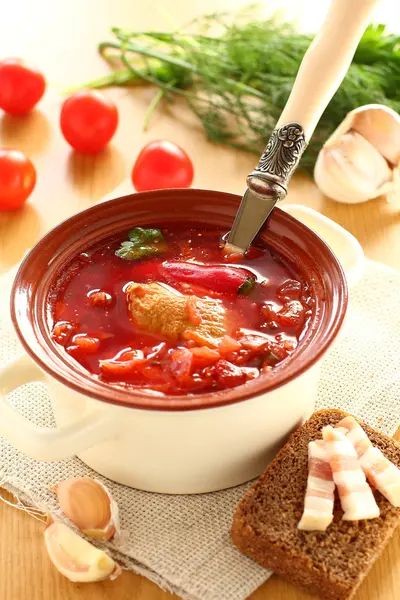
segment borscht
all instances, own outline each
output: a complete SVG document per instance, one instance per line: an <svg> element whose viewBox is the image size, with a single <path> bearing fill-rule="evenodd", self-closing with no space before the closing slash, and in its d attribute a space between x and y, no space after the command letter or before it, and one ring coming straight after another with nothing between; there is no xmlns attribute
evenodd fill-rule
<svg viewBox="0 0 400 600"><path fill-rule="evenodd" d="M272 252L264 242L257 242L245 256L228 252L221 241L225 232L216 227L177 223L158 228L135 227L87 248L72 259L65 267L51 291L51 331L53 340L95 377L111 385L169 395L188 395L222 390L244 384L276 368L295 350L311 318L314 308L313 288L290 265Z"/></svg>

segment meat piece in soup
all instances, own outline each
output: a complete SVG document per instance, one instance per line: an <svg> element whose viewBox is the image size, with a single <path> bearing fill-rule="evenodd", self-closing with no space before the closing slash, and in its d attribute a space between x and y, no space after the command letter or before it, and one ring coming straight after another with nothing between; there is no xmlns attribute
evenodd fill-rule
<svg viewBox="0 0 400 600"><path fill-rule="evenodd" d="M127 289L128 305L133 323L139 328L151 333L161 335L173 341L192 339L199 341L200 345L216 346L226 333L225 324L225 310L221 301L211 298L199 298L193 295L187 296L170 287L156 283L144 284L131 283Z"/></svg>

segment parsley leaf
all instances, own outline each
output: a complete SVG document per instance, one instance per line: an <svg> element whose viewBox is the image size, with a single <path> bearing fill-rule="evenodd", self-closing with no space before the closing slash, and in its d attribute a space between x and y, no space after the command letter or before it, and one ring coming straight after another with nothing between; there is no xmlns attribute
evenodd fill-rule
<svg viewBox="0 0 400 600"><path fill-rule="evenodd" d="M136 227L128 233L128 236L131 241L136 244L143 244L144 242L148 243L149 242L164 241L164 237L159 229L145 229L140 227Z"/></svg>
<svg viewBox="0 0 400 600"><path fill-rule="evenodd" d="M120 248L115 253L117 256L126 260L137 260L149 256L155 256L163 252L166 248L164 236L159 229L146 229L138 227L128 232L129 241L123 241Z"/></svg>

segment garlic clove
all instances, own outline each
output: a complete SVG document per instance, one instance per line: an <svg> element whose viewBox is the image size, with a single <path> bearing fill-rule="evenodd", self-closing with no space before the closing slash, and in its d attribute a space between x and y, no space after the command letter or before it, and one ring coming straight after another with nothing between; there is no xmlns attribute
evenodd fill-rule
<svg viewBox="0 0 400 600"><path fill-rule="evenodd" d="M314 170L314 178L317 185L324 194L340 202L349 203L356 203L363 202L389 192L392 186L393 173L387 162L375 147L356 131L349 131L334 140L330 139L320 151Z"/></svg>
<svg viewBox="0 0 400 600"><path fill-rule="evenodd" d="M339 138L351 130L357 132L370 142L389 163L396 165L400 162L400 115L387 106L375 104L370 104L359 107L348 113L342 122L326 141L325 146L328 146L333 143Z"/></svg>
<svg viewBox="0 0 400 600"><path fill-rule="evenodd" d="M363 202L385 194L390 202L400 197L397 182L400 165L400 115L384 105L371 104L360 107L350 112L325 143L318 156L314 172L315 182L324 194L340 202L353 203Z"/></svg>
<svg viewBox="0 0 400 600"><path fill-rule="evenodd" d="M391 180L392 174L387 162L377 150L362 136L355 131L351 131L341 137L337 147L331 149L332 154L340 165L345 175L351 177L353 182L362 195L372 198L377 196L382 185Z"/></svg>
<svg viewBox="0 0 400 600"><path fill-rule="evenodd" d="M360 107L350 112L342 124L341 128L343 133L351 129L361 135L374 146L385 159L391 164L396 165L400 162L400 115L390 108L383 105L372 104Z"/></svg>
<svg viewBox="0 0 400 600"><path fill-rule="evenodd" d="M330 153L325 152L321 152L318 158L315 166L314 175L315 182L323 194L328 197L332 198L339 202L346 203L356 203L364 201L364 196L360 195L358 190L348 182L346 185L341 185L342 175L339 167L332 157Z"/></svg>
<svg viewBox="0 0 400 600"><path fill-rule="evenodd" d="M120 533L119 528L119 514L118 507L107 488L98 480L87 477L81 478L73 478L61 482L53 488L57 496L60 507L64 513L76 527L86 535L93 538L101 540L109 540L115 535Z"/></svg>
<svg viewBox="0 0 400 600"><path fill-rule="evenodd" d="M121 569L104 551L100 550L82 538L65 524L49 519L44 535L46 548L50 559L59 572L73 582L94 582L106 579L114 579L121 573Z"/></svg>

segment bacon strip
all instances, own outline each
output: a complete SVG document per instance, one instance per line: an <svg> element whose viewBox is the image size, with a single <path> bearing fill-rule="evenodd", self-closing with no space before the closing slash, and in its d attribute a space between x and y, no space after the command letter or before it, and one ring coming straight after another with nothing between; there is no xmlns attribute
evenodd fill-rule
<svg viewBox="0 0 400 600"><path fill-rule="evenodd" d="M368 484L364 473L358 460L357 454L351 442L344 434L331 426L325 426L322 431L323 438L330 465L332 469L333 479L338 488L339 496L344 513L343 520L352 520L370 519L378 517L380 512L372 491Z"/></svg>
<svg viewBox="0 0 400 600"><path fill-rule="evenodd" d="M308 442L308 477L304 505L304 511L301 519L298 525L298 529L308 531L316 530L324 532L333 520L334 492L335 486L332 476L332 472L322 440Z"/></svg>
<svg viewBox="0 0 400 600"><path fill-rule="evenodd" d="M360 465L371 484L395 507L400 507L400 469L393 464L378 448L374 447L372 443L363 429L351 415L341 420L336 426L337 429L343 431L351 442L358 456Z"/></svg>

